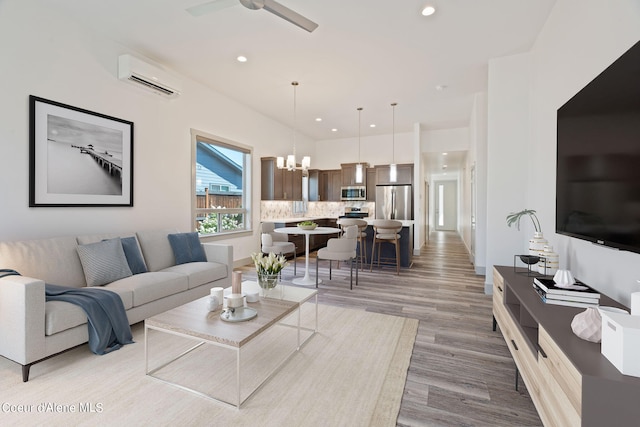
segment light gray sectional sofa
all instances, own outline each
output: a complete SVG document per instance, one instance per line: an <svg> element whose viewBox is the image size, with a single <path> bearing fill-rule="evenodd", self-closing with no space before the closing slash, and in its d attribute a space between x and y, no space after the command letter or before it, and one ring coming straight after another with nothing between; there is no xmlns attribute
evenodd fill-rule
<svg viewBox="0 0 640 427"><path fill-rule="evenodd" d="M179 233L175 230L154 230L118 235L112 234L54 238L28 241L0 242L0 269L13 269L22 274L0 278L0 355L22 365L23 381L28 381L30 366L51 356L88 341L87 316L81 308L68 302L56 301L45 302L45 283L73 287L84 287L95 280L96 274L89 262L97 261L97 275L100 276L101 261L108 257L96 256L97 260L87 261L87 257L80 258L78 248L84 249L102 245L91 244L115 238L136 237L127 241L137 241L147 272L130 275L100 286L115 292L121 297L130 325L208 294L213 286L230 287L233 267L233 251L230 245L202 243L207 262L185 262L184 257L180 256L182 264L176 265L176 257L167 235Z"/></svg>

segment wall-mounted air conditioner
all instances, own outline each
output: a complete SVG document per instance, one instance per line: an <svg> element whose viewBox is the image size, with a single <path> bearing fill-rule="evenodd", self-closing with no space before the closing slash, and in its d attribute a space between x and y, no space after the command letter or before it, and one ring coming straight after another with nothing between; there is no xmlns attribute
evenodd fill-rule
<svg viewBox="0 0 640 427"><path fill-rule="evenodd" d="M176 77L156 66L143 61L129 54L125 54L118 57L118 78L131 83L148 89L168 97L177 97L181 92L181 81Z"/></svg>

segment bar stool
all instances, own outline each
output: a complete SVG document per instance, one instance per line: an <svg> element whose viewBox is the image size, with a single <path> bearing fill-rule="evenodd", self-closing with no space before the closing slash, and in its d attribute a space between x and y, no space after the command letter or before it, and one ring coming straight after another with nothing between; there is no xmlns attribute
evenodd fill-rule
<svg viewBox="0 0 640 427"><path fill-rule="evenodd" d="M399 234L402 229L402 222L395 220L374 220L372 224L374 233L372 248L370 272L372 270L375 257L376 242L378 246L378 267L380 267L380 261L381 243L392 243L395 247L395 263L398 276L400 272L400 249L399 240L401 236Z"/></svg>
<svg viewBox="0 0 640 427"><path fill-rule="evenodd" d="M341 228L344 234L345 228L352 225L358 225L358 232L356 237L358 244L357 248L359 261L360 260L362 271L364 271L364 265L366 262L366 229L368 225L367 221L361 219L347 218L341 218L336 222Z"/></svg>

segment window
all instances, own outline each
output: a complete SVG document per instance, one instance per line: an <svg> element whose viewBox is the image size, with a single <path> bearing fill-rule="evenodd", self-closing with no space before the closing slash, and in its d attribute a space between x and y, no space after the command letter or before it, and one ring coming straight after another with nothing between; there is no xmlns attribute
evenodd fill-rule
<svg viewBox="0 0 640 427"><path fill-rule="evenodd" d="M240 144L229 141L197 131L192 130L194 173L194 195L193 199L194 227L201 235L215 235L250 230L251 225L250 206L251 194L250 183L251 149Z"/></svg>

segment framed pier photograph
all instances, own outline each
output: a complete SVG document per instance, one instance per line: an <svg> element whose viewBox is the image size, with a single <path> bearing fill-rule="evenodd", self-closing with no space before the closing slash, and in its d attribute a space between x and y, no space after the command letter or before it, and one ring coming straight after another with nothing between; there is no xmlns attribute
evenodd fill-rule
<svg viewBox="0 0 640 427"><path fill-rule="evenodd" d="M30 113L29 198L29 207L108 206L133 206L133 122L128 121L30 95L29 100Z"/></svg>

